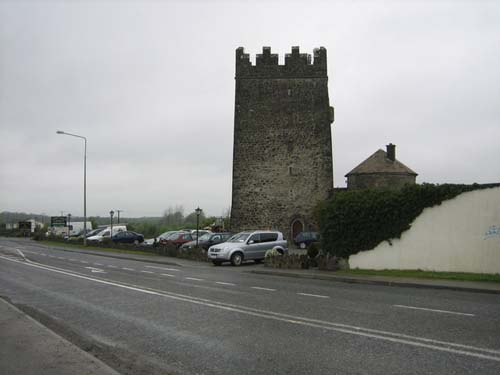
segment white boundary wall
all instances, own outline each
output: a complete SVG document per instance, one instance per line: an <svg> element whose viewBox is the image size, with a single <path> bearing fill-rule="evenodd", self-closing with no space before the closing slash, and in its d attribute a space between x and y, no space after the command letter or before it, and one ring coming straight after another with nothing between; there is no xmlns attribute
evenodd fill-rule
<svg viewBox="0 0 500 375"><path fill-rule="evenodd" d="M349 261L350 268L373 269L415 269L439 271L487 273L500 273L500 187L464 193L450 200L444 201L441 205L427 208L413 222L410 229L402 234L401 239L391 239L392 246L388 241L382 242L373 249L350 256Z"/></svg>

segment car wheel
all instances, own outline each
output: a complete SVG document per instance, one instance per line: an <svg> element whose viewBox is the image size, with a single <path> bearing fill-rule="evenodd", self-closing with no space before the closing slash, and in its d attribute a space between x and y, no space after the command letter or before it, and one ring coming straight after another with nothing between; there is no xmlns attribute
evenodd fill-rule
<svg viewBox="0 0 500 375"><path fill-rule="evenodd" d="M300 248L301 249L305 249L306 248L306 244L302 242L302 244L301 242L299 246Z"/></svg>
<svg viewBox="0 0 500 375"><path fill-rule="evenodd" d="M242 264L243 258L243 257L242 253L238 252L236 253L234 253L231 257L231 264L234 266L239 266Z"/></svg>

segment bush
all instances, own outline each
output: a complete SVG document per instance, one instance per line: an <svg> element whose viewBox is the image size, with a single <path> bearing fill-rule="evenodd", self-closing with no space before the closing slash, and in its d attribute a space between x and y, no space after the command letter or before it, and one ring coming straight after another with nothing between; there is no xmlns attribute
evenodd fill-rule
<svg viewBox="0 0 500 375"><path fill-rule="evenodd" d="M408 185L399 190L363 190L339 192L334 195L332 199L324 203L317 208L317 213L321 229L322 247L330 254L342 258L346 258L361 251L372 249L382 241L400 237L402 233L410 228L411 224L425 208L441 204L442 201L454 198L460 194L469 191L500 186L500 184L478 185L453 185L449 184L441 185L425 184L421 185Z"/></svg>
<svg viewBox="0 0 500 375"><path fill-rule="evenodd" d="M276 268L297 269L305 269L309 268L309 263L307 255L300 255L296 254L288 255L282 255L276 251L277 255L271 252L275 251L274 249L266 252L265 262L265 266Z"/></svg>
<svg viewBox="0 0 500 375"><path fill-rule="evenodd" d="M317 257L319 253L319 249L317 243L311 243L307 251L307 254L310 259L313 259Z"/></svg>

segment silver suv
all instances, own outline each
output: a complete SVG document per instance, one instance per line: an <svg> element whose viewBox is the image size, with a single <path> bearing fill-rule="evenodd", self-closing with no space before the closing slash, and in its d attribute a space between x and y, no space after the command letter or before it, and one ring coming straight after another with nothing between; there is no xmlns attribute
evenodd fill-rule
<svg viewBox="0 0 500 375"><path fill-rule="evenodd" d="M208 259L212 261L214 265L219 265L224 262L230 261L233 266L239 266L244 260L253 260L258 263L264 259L266 251L274 249L283 254L288 254L287 242L283 237L282 233L277 231L245 231L235 235L225 242L220 244L214 245L209 248L207 253Z"/></svg>

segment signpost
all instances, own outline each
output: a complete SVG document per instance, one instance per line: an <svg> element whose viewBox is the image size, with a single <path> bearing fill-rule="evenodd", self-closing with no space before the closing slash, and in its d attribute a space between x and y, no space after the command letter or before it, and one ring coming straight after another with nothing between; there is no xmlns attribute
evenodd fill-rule
<svg viewBox="0 0 500 375"><path fill-rule="evenodd" d="M67 225L67 217L65 216L52 216L51 219L51 227L66 227Z"/></svg>
<svg viewBox="0 0 500 375"><path fill-rule="evenodd" d="M19 223L18 221L18 226L19 230L24 234L22 235L26 237L30 235L32 228L32 223L29 221L20 221Z"/></svg>

